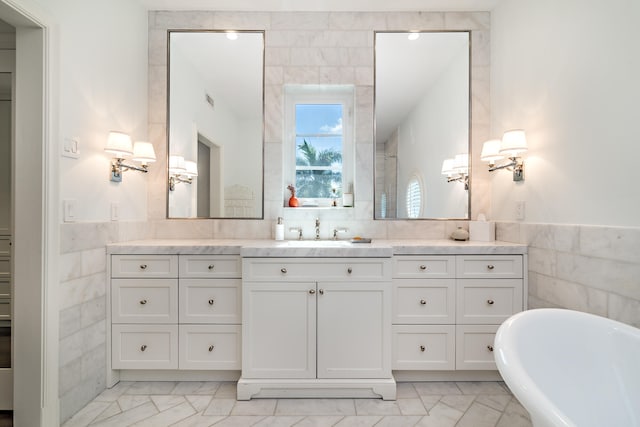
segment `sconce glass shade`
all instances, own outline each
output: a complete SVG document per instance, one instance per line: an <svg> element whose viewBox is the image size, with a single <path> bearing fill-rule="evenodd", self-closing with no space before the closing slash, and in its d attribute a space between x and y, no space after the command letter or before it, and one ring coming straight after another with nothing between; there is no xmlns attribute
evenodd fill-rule
<svg viewBox="0 0 640 427"><path fill-rule="evenodd" d="M182 174L190 178L197 177L198 175L197 163L193 161L185 161L185 167L186 171Z"/></svg>
<svg viewBox="0 0 640 427"><path fill-rule="evenodd" d="M152 163L156 161L156 157L154 149L152 143L139 141L134 143L133 148L133 155L132 160L140 162L145 164L148 163Z"/></svg>
<svg viewBox="0 0 640 427"><path fill-rule="evenodd" d="M526 152L528 148L525 133L525 131L520 129L506 131L503 136L499 152L503 155L507 157L518 157L522 153Z"/></svg>
<svg viewBox="0 0 640 427"><path fill-rule="evenodd" d="M494 164L498 160L504 158L504 155L500 153L501 140L495 139L484 142L481 153L480 160Z"/></svg>
<svg viewBox="0 0 640 427"><path fill-rule="evenodd" d="M169 170L170 174L175 175L183 174L186 170L185 162L184 157L175 155L171 155L169 159Z"/></svg>
<svg viewBox="0 0 640 427"><path fill-rule="evenodd" d="M132 143L130 136L124 133L120 132L113 131L109 133L106 145L104 149L105 151L113 154L119 158L124 158L125 156L129 156L133 154Z"/></svg>
<svg viewBox="0 0 640 427"><path fill-rule="evenodd" d="M454 165L453 163L454 171L455 173L462 174L468 174L469 164L469 158L468 154L464 153L462 154L457 154L454 159Z"/></svg>
<svg viewBox="0 0 640 427"><path fill-rule="evenodd" d="M455 173L454 168L454 160L455 159L451 158L450 159L446 159L443 161L441 173L443 175L449 176Z"/></svg>

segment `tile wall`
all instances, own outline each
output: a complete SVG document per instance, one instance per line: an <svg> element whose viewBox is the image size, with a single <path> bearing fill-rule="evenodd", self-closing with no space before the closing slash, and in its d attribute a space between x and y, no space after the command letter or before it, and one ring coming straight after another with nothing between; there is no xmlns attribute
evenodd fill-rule
<svg viewBox="0 0 640 427"><path fill-rule="evenodd" d="M529 224L502 222L497 224L496 233L498 240L527 244L529 248L529 308L556 307L567 308L591 313L611 318L640 328L640 228L571 225Z"/></svg>
<svg viewBox="0 0 640 427"><path fill-rule="evenodd" d="M106 282L106 244L149 237L146 223L114 223L69 223L61 225L61 243L59 263L60 282L58 299L60 307L59 328L59 382L60 418L63 422L89 402L105 388L106 360Z"/></svg>

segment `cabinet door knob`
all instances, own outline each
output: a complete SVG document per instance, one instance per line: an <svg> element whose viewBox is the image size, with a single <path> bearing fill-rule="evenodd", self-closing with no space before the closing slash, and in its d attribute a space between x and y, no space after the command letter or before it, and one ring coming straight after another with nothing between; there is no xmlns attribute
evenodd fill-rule
<svg viewBox="0 0 640 427"><path fill-rule="evenodd" d="M426 348L424 345L420 345L419 347L421 352L425 352Z"/></svg>
<svg viewBox="0 0 640 427"><path fill-rule="evenodd" d="M348 274L351 274L353 270L352 270L351 266L350 268L349 266L347 270Z"/></svg>
<svg viewBox="0 0 640 427"><path fill-rule="evenodd" d="M210 265L208 265L208 270L212 270L216 267L212 264Z"/></svg>
<svg viewBox="0 0 640 427"><path fill-rule="evenodd" d="M148 264L142 264L138 267L142 270L146 270L148 266L146 265Z"/></svg>
<svg viewBox="0 0 640 427"><path fill-rule="evenodd" d="M420 302L421 305L426 305L426 303L427 303L425 299L421 299Z"/></svg>
<svg viewBox="0 0 640 427"><path fill-rule="evenodd" d="M492 305L494 304L494 300L489 299L488 301L487 299L487 303L488 305Z"/></svg>
<svg viewBox="0 0 640 427"><path fill-rule="evenodd" d="M308 292L308 293L313 295L314 294L316 293L315 289L310 289Z"/></svg>
<svg viewBox="0 0 640 427"><path fill-rule="evenodd" d="M427 268L427 266L425 265L420 265L419 268L421 271L425 271Z"/></svg>
<svg viewBox="0 0 640 427"><path fill-rule="evenodd" d="M147 345L142 345L140 349L143 353L147 348Z"/></svg>
<svg viewBox="0 0 640 427"><path fill-rule="evenodd" d="M139 301L140 305L146 305L147 303L147 301L148 300L144 299Z"/></svg>
<svg viewBox="0 0 640 427"><path fill-rule="evenodd" d="M209 299L208 302L209 305L213 305L215 301L214 299Z"/></svg>
<svg viewBox="0 0 640 427"><path fill-rule="evenodd" d="M488 265L487 264L487 269L489 270L493 270L495 268L494 265L490 265L492 264Z"/></svg>
<svg viewBox="0 0 640 427"><path fill-rule="evenodd" d="M287 273L287 269L283 267L283 268L280 269L281 273L285 274Z"/></svg>
<svg viewBox="0 0 640 427"><path fill-rule="evenodd" d="M324 295L324 290L323 289L319 289L319 293L320 295Z"/></svg>
<svg viewBox="0 0 640 427"><path fill-rule="evenodd" d="M493 350L494 350L492 345L488 345L487 347L488 351L493 352Z"/></svg>
<svg viewBox="0 0 640 427"><path fill-rule="evenodd" d="M214 348L214 345L210 345L208 349L209 352L212 352Z"/></svg>

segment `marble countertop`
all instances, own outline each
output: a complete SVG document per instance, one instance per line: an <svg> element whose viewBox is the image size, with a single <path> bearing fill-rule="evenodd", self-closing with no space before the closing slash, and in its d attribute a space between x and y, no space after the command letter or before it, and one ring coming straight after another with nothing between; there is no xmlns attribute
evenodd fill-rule
<svg viewBox="0 0 640 427"><path fill-rule="evenodd" d="M245 257L390 257L394 255L430 255L499 254L506 255L527 253L527 245L499 241L491 242L410 239L404 240L395 240L375 239L370 243L354 243L344 240L335 241L327 240L316 241L312 240L289 240L283 241L239 239L151 239L110 244L106 247L109 254L193 254L238 255Z"/></svg>

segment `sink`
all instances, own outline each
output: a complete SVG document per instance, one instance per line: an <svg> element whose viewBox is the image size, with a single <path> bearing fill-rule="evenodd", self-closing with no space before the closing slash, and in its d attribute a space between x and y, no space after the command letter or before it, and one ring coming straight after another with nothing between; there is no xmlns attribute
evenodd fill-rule
<svg viewBox="0 0 640 427"><path fill-rule="evenodd" d="M287 242L288 246L302 248L339 248L348 247L352 246L352 243L348 241L321 240L320 240L292 240Z"/></svg>

